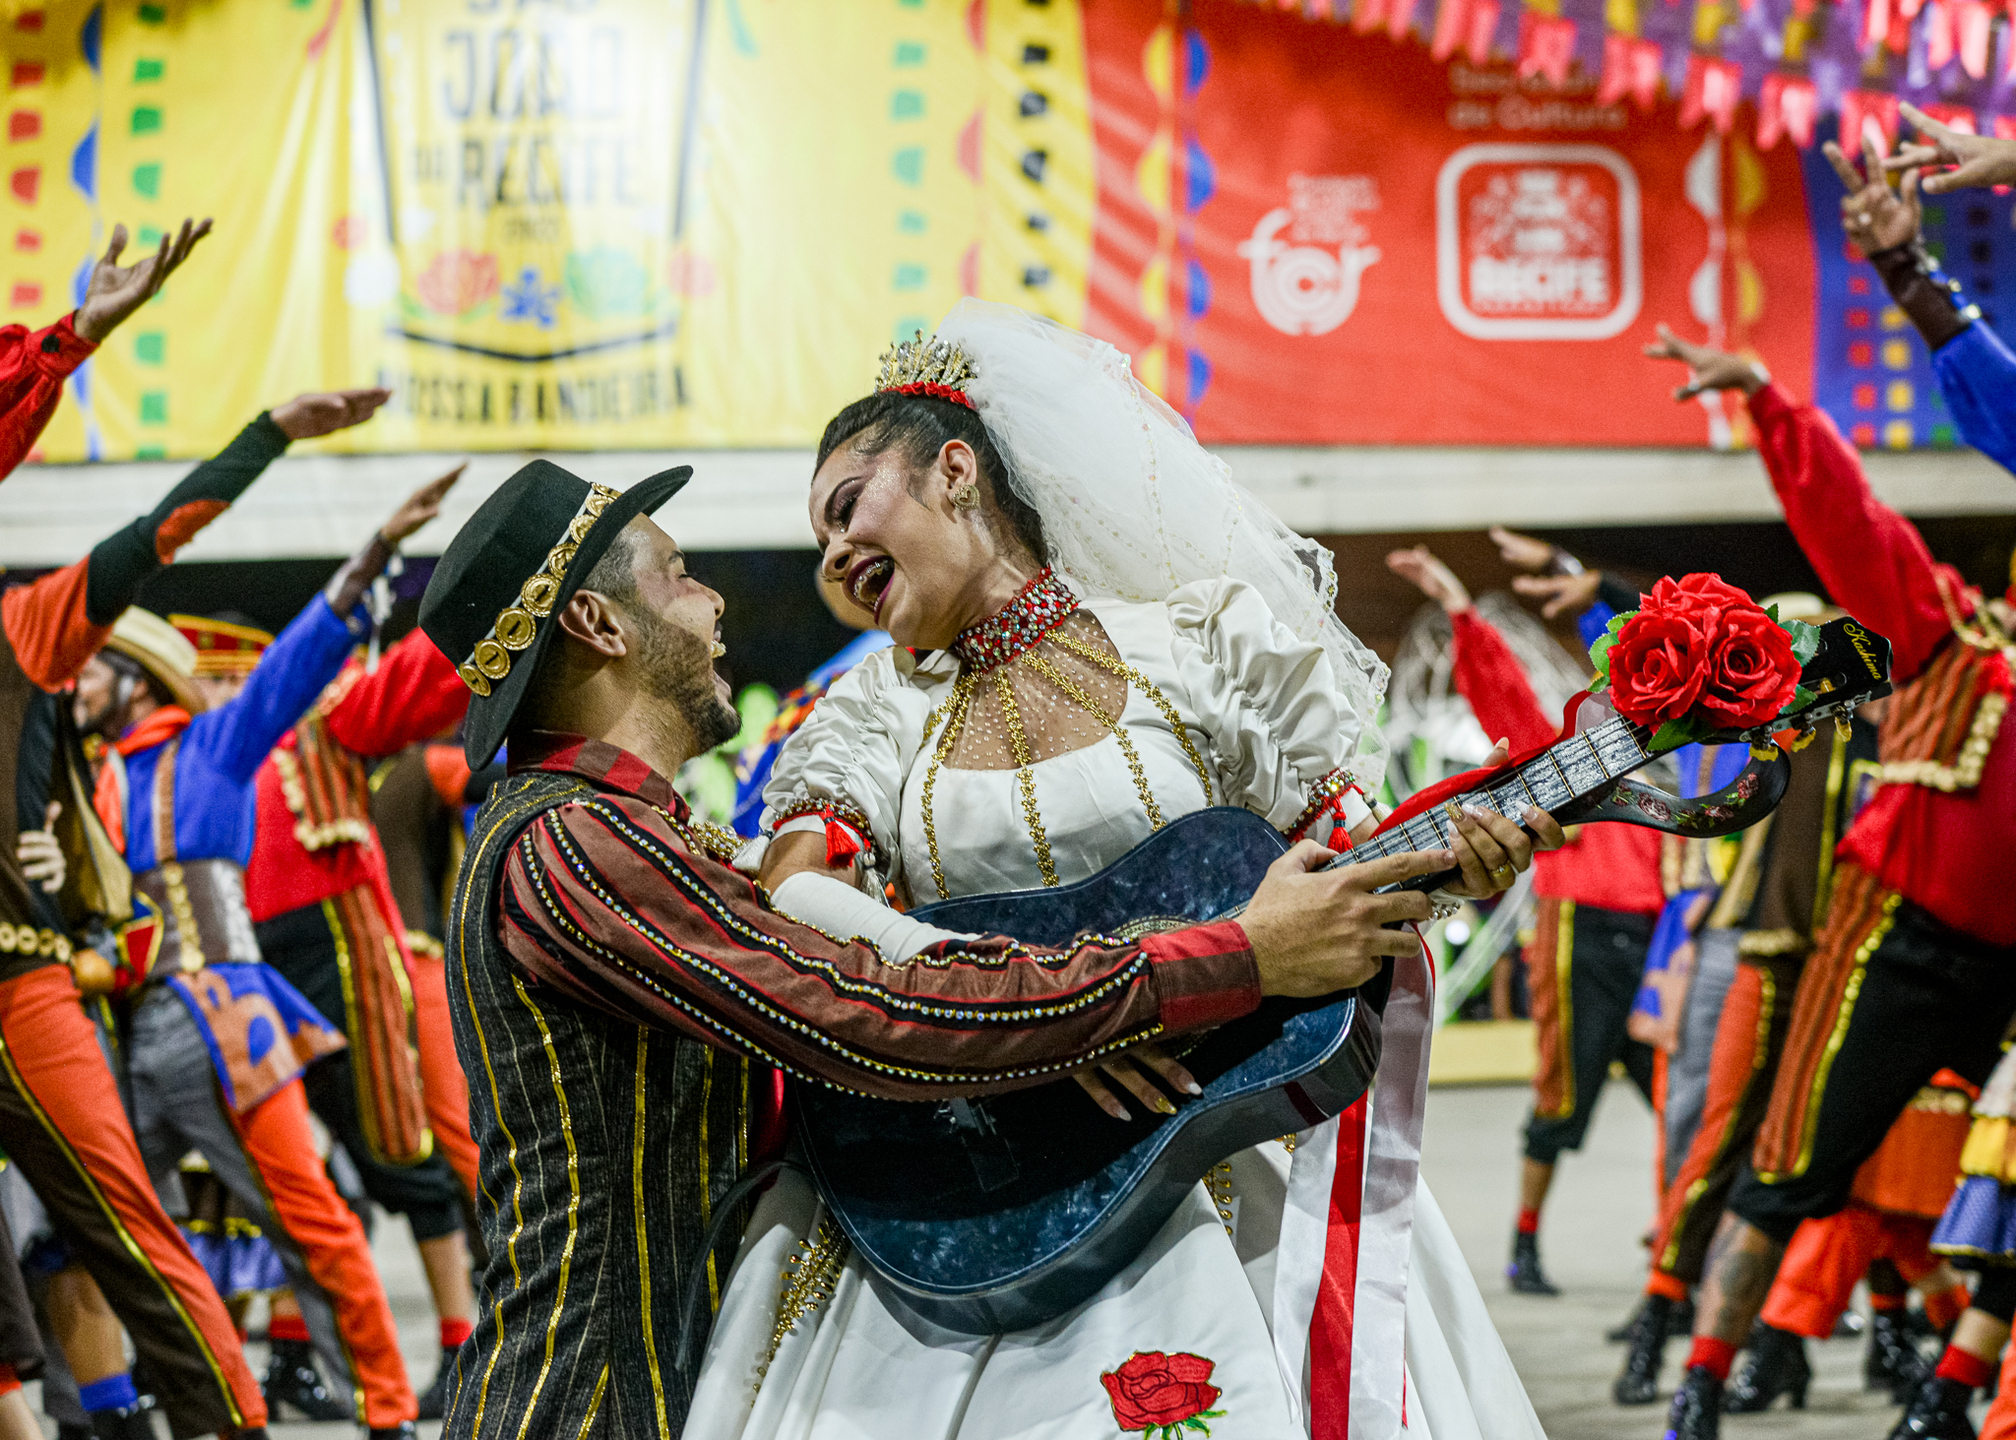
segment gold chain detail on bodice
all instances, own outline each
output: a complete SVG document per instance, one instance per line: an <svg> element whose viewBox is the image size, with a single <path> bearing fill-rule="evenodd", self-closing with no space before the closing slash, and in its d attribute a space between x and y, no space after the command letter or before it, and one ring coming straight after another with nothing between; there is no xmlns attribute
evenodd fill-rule
<svg viewBox="0 0 2016 1440"><path fill-rule="evenodd" d="M935 825L933 802L938 771L950 758L969 717L982 678L989 675L1001 708L1015 765L1021 805L1044 887L1060 884L1045 827L1037 805L1033 771L1034 757L1005 664L984 673L962 669L950 696L930 713L923 731L927 739L942 720L944 727L933 747L921 787L920 806L932 876L939 897L949 897ZM1208 805L1213 804L1213 785L1204 760L1171 702L1140 670L1078 639L1053 629L1035 646L1010 661L1045 679L1113 735L1126 761L1152 829L1159 830L1166 822L1150 787L1142 761L1118 714L1113 714L1041 653L1043 646L1053 644L1133 685L1161 712L1196 771Z"/></svg>

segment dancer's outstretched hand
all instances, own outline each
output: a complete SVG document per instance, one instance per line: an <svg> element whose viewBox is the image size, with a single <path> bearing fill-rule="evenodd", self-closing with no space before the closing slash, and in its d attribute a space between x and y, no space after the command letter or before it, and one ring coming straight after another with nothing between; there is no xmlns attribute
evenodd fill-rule
<svg viewBox="0 0 2016 1440"><path fill-rule="evenodd" d="M1511 584L1513 591L1523 597L1542 600L1542 617L1551 620L1566 611L1578 615L1594 603L1602 578L1602 571L1584 570L1578 573L1567 575L1521 575L1513 577Z"/></svg>
<svg viewBox="0 0 2016 1440"><path fill-rule="evenodd" d="M164 236L156 253L127 267L116 264L127 243L127 232L123 224L115 226L105 254L92 270L83 303L79 307L72 325L79 337L100 344L118 325L161 289L169 275L182 263L201 240L211 232L211 221L207 218L197 224L185 219L177 233Z"/></svg>
<svg viewBox="0 0 2016 1440"><path fill-rule="evenodd" d="M270 413L275 424L292 440L315 438L363 423L391 398L392 391L381 388L368 388L345 391L303 394L274 407Z"/></svg>
<svg viewBox="0 0 2016 1440"><path fill-rule="evenodd" d="M1865 257L1906 243L1919 236L1922 219L1919 191L1920 169L1906 169L1899 191L1891 188L1886 171L1887 160L1873 136L1864 136L1863 171L1859 171L1837 143L1827 142L1822 149L1847 191L1841 202L1844 229L1849 239Z"/></svg>
<svg viewBox="0 0 2016 1440"><path fill-rule="evenodd" d="M1472 602L1468 590L1449 568L1423 544L1407 549L1395 550L1386 557L1388 568L1401 578L1416 586L1428 598L1438 603L1450 615L1457 615L1470 608Z"/></svg>
<svg viewBox="0 0 2016 1440"><path fill-rule="evenodd" d="M1906 102L1899 109L1922 138L1902 145L1898 153L1883 160L1884 169L1894 172L1926 167L1955 167L1926 177L1922 186L1926 193L1941 194L1956 190L2016 183L2016 140L1974 135L1952 129Z"/></svg>
<svg viewBox="0 0 2016 1440"><path fill-rule="evenodd" d="M469 463L465 460L414 492L381 528L380 535L388 544L396 546L436 517L447 494L463 475Z"/></svg>
<svg viewBox="0 0 2016 1440"><path fill-rule="evenodd" d="M1674 399L1685 402L1707 391L1736 389L1749 396L1770 382L1770 376L1761 364L1741 356L1707 346L1693 344L1679 338L1668 326L1658 325L1659 341L1644 348L1649 358L1679 360L1689 366L1689 381L1674 391Z"/></svg>

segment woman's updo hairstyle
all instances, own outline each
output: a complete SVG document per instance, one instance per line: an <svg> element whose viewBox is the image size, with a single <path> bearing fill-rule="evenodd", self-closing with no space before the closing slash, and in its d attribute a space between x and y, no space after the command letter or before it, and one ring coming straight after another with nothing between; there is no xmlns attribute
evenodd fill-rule
<svg viewBox="0 0 2016 1440"><path fill-rule="evenodd" d="M1048 549L1038 512L1017 494L1009 478L1009 467L977 412L956 402L927 395L886 391L870 395L847 406L827 424L818 447L815 473L834 452L851 441L862 455L875 458L895 448L915 471L930 465L948 441L959 440L968 445L975 455L988 501L1006 518L1014 535L1039 564L1049 564Z"/></svg>

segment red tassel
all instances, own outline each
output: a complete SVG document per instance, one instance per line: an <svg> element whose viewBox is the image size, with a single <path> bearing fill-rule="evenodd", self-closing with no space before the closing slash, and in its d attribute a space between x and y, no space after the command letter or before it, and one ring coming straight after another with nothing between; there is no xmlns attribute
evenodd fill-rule
<svg viewBox="0 0 2016 1440"><path fill-rule="evenodd" d="M853 827L837 817L830 806L822 809L821 816L825 826L826 846L826 861L828 868L837 868L851 863L854 858L864 852L865 846L861 836Z"/></svg>

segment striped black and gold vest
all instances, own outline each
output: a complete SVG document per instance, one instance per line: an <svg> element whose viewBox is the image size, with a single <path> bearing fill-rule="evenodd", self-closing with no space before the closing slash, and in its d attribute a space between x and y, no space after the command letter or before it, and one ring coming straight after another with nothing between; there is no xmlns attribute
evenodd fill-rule
<svg viewBox="0 0 2016 1440"><path fill-rule="evenodd" d="M700 1253L716 1204L737 1179L747 1154L748 1062L671 1032L631 1024L524 983L510 964L495 928L499 884L513 842L538 815L593 789L578 776L533 771L498 784L479 813L459 874L449 925L447 977L457 1052L469 1080L471 1128L481 1150L479 1213L490 1260L481 1277L478 1324L459 1354L444 1435L462 1440L599 1437L669 1440L681 1434L694 1378L679 1368L681 1303L696 1264L708 1264L708 1302L716 1303L742 1229L737 1216L711 1257ZM704 1336L685 1347L696 1370Z"/></svg>

